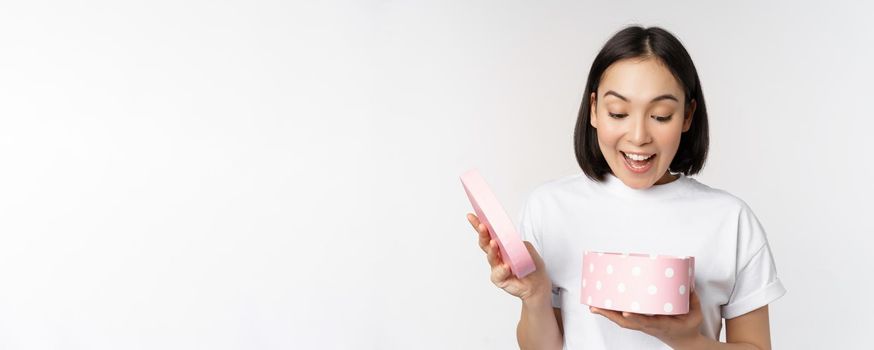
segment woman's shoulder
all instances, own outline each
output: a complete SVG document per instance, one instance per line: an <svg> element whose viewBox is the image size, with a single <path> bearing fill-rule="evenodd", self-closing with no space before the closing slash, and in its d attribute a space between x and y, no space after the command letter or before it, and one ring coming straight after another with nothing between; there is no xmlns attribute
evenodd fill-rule
<svg viewBox="0 0 874 350"><path fill-rule="evenodd" d="M545 180L530 188L527 192L526 201L529 205L540 206L551 204L562 206L571 203L579 203L580 199L590 198L594 195L593 188L589 182L591 180L581 173L575 173L573 174L567 174Z"/></svg>
<svg viewBox="0 0 874 350"><path fill-rule="evenodd" d="M731 208L739 211L750 210L749 205L739 196L725 189L712 186L703 183L692 177L685 177L689 183L690 192L692 200L705 201L709 201L725 207Z"/></svg>
<svg viewBox="0 0 874 350"><path fill-rule="evenodd" d="M529 197L540 196L552 196L559 195L571 192L584 190L590 180L582 174L574 173L548 179L540 183L529 190Z"/></svg>

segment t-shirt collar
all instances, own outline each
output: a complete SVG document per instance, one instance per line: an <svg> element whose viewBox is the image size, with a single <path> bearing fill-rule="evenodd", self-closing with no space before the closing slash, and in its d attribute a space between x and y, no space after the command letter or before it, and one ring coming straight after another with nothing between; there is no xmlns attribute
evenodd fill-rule
<svg viewBox="0 0 874 350"><path fill-rule="evenodd" d="M679 177L671 182L659 185L654 185L645 189L636 189L629 187L620 179L613 174L609 172L605 175L605 181L599 184L606 191L617 196L632 199L662 199L675 197L685 191L690 180L684 173L671 173Z"/></svg>

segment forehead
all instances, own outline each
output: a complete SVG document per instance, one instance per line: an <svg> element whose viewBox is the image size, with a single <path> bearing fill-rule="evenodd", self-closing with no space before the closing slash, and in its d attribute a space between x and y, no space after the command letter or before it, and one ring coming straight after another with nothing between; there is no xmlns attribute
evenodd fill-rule
<svg viewBox="0 0 874 350"><path fill-rule="evenodd" d="M637 102L646 102L656 96L671 93L681 99L683 98L683 89L679 81L661 61L655 58L631 58L617 61L610 65L604 73L598 87L598 97L602 99L605 92L612 90L630 99L632 103Z"/></svg>

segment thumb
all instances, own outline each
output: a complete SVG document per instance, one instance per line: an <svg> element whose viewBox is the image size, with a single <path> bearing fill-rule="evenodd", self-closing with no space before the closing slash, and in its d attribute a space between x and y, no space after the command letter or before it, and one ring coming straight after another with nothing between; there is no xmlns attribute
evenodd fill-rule
<svg viewBox="0 0 874 350"><path fill-rule="evenodd" d="M690 310L700 308L700 301L697 290L694 289L694 288L690 290Z"/></svg>
<svg viewBox="0 0 874 350"><path fill-rule="evenodd" d="M544 264L544 262L535 248L529 241L524 241L524 243L535 264L535 266L538 270L543 268Z"/></svg>

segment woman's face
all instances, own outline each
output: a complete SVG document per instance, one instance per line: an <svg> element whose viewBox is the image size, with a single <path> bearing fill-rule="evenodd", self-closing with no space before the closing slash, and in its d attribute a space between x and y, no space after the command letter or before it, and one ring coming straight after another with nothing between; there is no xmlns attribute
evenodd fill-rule
<svg viewBox="0 0 874 350"><path fill-rule="evenodd" d="M682 132L689 131L696 104L693 100L686 114L683 109L685 98L681 84L661 62L654 58L633 58L618 61L609 66L602 77L597 92L593 92L591 98L591 125L595 128L600 148L613 173L630 188L643 189L673 181L677 178L669 173L668 168L678 149ZM626 154L634 154L648 158L640 161L627 159Z"/></svg>

